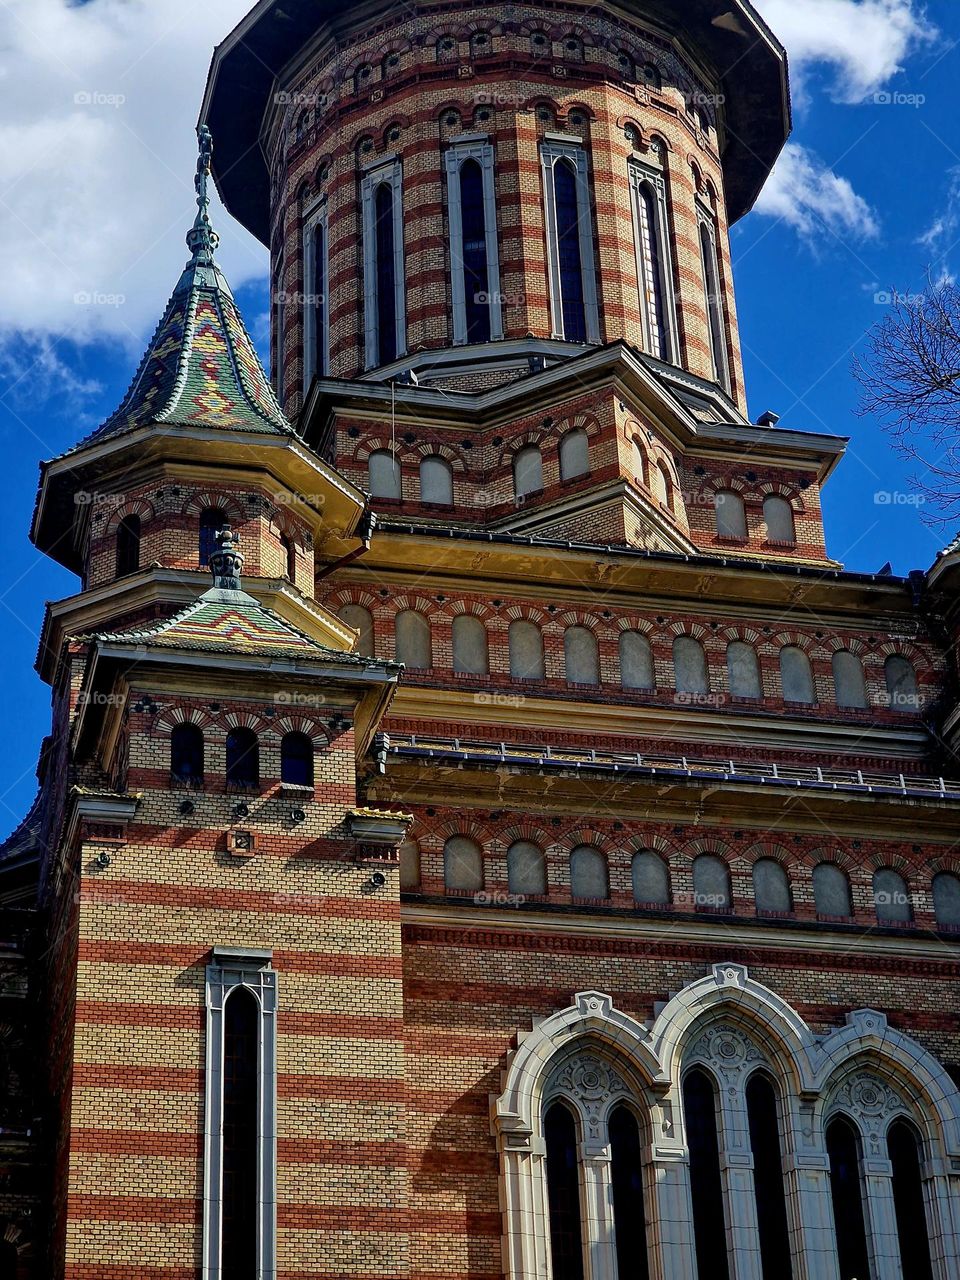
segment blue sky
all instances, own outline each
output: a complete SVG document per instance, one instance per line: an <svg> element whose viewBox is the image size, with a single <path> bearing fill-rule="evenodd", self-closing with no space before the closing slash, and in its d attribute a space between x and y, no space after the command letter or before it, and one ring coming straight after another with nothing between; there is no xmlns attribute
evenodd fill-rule
<svg viewBox="0 0 960 1280"><path fill-rule="evenodd" d="M73 593L77 580L36 554L27 539L40 461L66 449L116 407L186 258L182 238L192 218L193 128L211 46L245 13L246 0L166 0L162 6L122 0L8 0L0 10L0 264L6 287L0 295L0 436L6 518L0 525L0 644L8 733L0 737L0 832L14 828L34 793L33 771L40 739L49 726L49 692L32 671L45 601ZM928 527L913 500L908 466L897 458L876 422L856 417L857 390L849 367L869 328L885 315L884 292L918 293L930 268L939 276L960 269L960 139L956 127L955 89L960 69L960 14L949 0L755 0L791 52L795 90L795 133L789 151L756 211L734 228L732 244L751 415L773 408L786 426L851 436L849 453L824 494L829 551L853 570L876 571L889 559L898 573L928 566L950 532ZM264 340L265 256L224 213L217 213L223 261L254 335Z"/></svg>

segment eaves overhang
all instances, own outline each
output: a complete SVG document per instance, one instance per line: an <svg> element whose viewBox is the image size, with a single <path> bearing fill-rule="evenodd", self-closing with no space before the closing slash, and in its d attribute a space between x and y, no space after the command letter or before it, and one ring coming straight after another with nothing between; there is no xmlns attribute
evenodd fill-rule
<svg viewBox="0 0 960 1280"><path fill-rule="evenodd" d="M391 0L376 0L364 5L346 4L341 0L262 0L214 50L200 120L210 128L217 145L212 170L227 209L264 244L269 243L270 189L268 166L262 143L264 122L283 71L322 29L384 25L393 13L402 21L410 17L410 7ZM786 51L747 0L623 0L609 6L641 21L679 45L689 45L715 73L724 102L725 140L723 159L729 221L735 221L751 209L792 127Z"/></svg>

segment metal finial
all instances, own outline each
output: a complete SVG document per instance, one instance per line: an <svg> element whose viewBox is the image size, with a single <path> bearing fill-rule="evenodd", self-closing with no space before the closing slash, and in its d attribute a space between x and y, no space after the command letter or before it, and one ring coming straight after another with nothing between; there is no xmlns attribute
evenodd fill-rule
<svg viewBox="0 0 960 1280"><path fill-rule="evenodd" d="M195 183L197 197L198 213L194 224L187 236L187 245L191 249L194 263L212 264L214 253L219 244L219 237L212 227L209 216L210 197L209 192L209 181L211 174L213 147L212 133L205 124L198 128L199 153Z"/></svg>
<svg viewBox="0 0 960 1280"><path fill-rule="evenodd" d="M214 587L219 589L239 591L241 587L240 577L244 563L244 557L229 525L224 525L218 533L218 548L209 556L209 565L213 575Z"/></svg>

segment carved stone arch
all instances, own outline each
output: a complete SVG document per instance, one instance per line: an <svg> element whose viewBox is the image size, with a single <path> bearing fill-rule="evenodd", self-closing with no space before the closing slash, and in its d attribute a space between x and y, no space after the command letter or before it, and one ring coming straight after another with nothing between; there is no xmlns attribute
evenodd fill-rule
<svg viewBox="0 0 960 1280"><path fill-rule="evenodd" d="M553 1101L562 1101L573 1111L578 1121L582 1141L595 1144L604 1142L610 1113L620 1103L630 1104L647 1092L647 1084L627 1055L605 1042L595 1043L589 1036L573 1042L558 1052L542 1087L542 1106L545 1110ZM645 1108L636 1108L642 1132L650 1130L650 1117L644 1114Z"/></svg>
<svg viewBox="0 0 960 1280"><path fill-rule="evenodd" d="M811 661L816 657L821 643L810 636L798 631L781 631L771 637L771 643L775 645L778 651L785 647L795 647L801 649Z"/></svg>
<svg viewBox="0 0 960 1280"><path fill-rule="evenodd" d="M414 594L403 594L394 597L392 603L394 616L404 611L411 610L422 615L432 624L443 621L447 616L447 612L443 607L438 608L435 602L425 597Z"/></svg>
<svg viewBox="0 0 960 1280"><path fill-rule="evenodd" d="M556 436L558 440L564 435L573 430L583 430L590 439L599 435L602 429L599 420L595 414L588 412L579 412L560 419L556 424Z"/></svg>
<svg viewBox="0 0 960 1280"><path fill-rule="evenodd" d="M240 728L249 728L259 735L266 731L270 726L270 722L262 714L251 711L242 711L228 710L223 717L223 721L228 730Z"/></svg>
<svg viewBox="0 0 960 1280"><path fill-rule="evenodd" d="M204 490L195 492L186 499L182 507L182 514L199 518L203 511L209 509L216 509L224 512L229 523L235 528L244 523L247 517L236 498L229 494L216 490Z"/></svg>
<svg viewBox="0 0 960 1280"><path fill-rule="evenodd" d="M171 706L163 710L155 719L153 725L153 734L170 735L176 727L182 724L189 723L195 725L204 732L215 723L213 716L203 709L194 707Z"/></svg>
<svg viewBox="0 0 960 1280"><path fill-rule="evenodd" d="M960 856L946 855L935 857L925 864L932 877L937 874L944 872L953 874L960 877Z"/></svg>
<svg viewBox="0 0 960 1280"><path fill-rule="evenodd" d="M764 859L769 859L778 863L789 875L792 868L795 864L795 857L783 846L771 841L757 841L737 856L739 860L751 866L757 861Z"/></svg>
<svg viewBox="0 0 960 1280"><path fill-rule="evenodd" d="M826 635L820 643L821 647L825 648L829 656L844 650L848 650L858 656L862 660L869 656L870 649L865 640L858 636L850 636Z"/></svg>
<svg viewBox="0 0 960 1280"><path fill-rule="evenodd" d="M703 487L703 492L710 493L715 496L717 492L732 491L746 500L749 488L747 482L741 477L736 475L722 476L715 474L708 479Z"/></svg>
<svg viewBox="0 0 960 1280"><path fill-rule="evenodd" d="M680 853L691 862L698 856L702 854L708 854L718 857L729 867L735 859L728 845L715 837L705 837L688 841L680 847Z"/></svg>
<svg viewBox="0 0 960 1280"><path fill-rule="evenodd" d="M571 609L555 615L553 620L564 628L575 626L587 629L597 638L598 632L602 629L600 620L594 613L581 609Z"/></svg>
<svg viewBox="0 0 960 1280"><path fill-rule="evenodd" d="M413 446L413 452L420 461L426 457L440 457L449 463L453 469L467 474L468 468L461 452L445 442L439 441L437 442L421 442Z"/></svg>
<svg viewBox="0 0 960 1280"><path fill-rule="evenodd" d="M555 839L551 847L559 853L569 855L576 848L583 846L594 848L609 860L611 850L609 846L609 838L603 833L588 827L570 829L558 839Z"/></svg>
<svg viewBox="0 0 960 1280"><path fill-rule="evenodd" d="M630 856L638 852L649 851L657 853L669 864L678 851L665 837L658 834L636 834L629 837L624 846L626 853Z"/></svg>
<svg viewBox="0 0 960 1280"><path fill-rule="evenodd" d="M717 633L717 639L725 640L728 644L735 641L741 641L757 648L763 643L764 639L759 631L746 624L727 626Z"/></svg>
<svg viewBox="0 0 960 1280"><path fill-rule="evenodd" d="M550 616L542 606L532 604L528 602L513 602L505 607L503 613L507 622L525 620L536 623L542 631L552 620Z"/></svg>
<svg viewBox="0 0 960 1280"><path fill-rule="evenodd" d="M391 453L400 466L419 463L419 455L413 447L400 440L394 440L386 436L381 439L372 438L368 437L357 445L353 457L358 464L366 463L372 453L381 451Z"/></svg>
<svg viewBox="0 0 960 1280"><path fill-rule="evenodd" d="M340 607L351 604L361 606L372 611L382 604L381 600L370 591L360 587L342 587L330 593L326 600L327 605L334 611Z"/></svg>
<svg viewBox="0 0 960 1280"><path fill-rule="evenodd" d="M513 437L502 445L497 464L511 466L516 455L524 448L530 445L536 446L543 452L544 444L548 442L550 437L546 436L542 429L530 429Z"/></svg>
<svg viewBox="0 0 960 1280"><path fill-rule="evenodd" d="M489 607L485 602L458 599L447 602L447 614L453 618L467 615L475 617L486 624L492 620Z"/></svg>
<svg viewBox="0 0 960 1280"><path fill-rule="evenodd" d="M686 636L696 639L705 645L712 638L712 634L708 628L700 623L689 623L679 620L665 623L664 631L667 636L675 638Z"/></svg>
<svg viewBox="0 0 960 1280"><path fill-rule="evenodd" d="M797 514L803 514L806 509L801 493L795 486L790 486L782 482L763 481L757 485L757 492L761 499L770 496L776 496L784 498L790 504L793 511Z"/></svg>
<svg viewBox="0 0 960 1280"><path fill-rule="evenodd" d="M433 837L440 841L441 845L451 838L462 837L475 841L484 856L493 837L489 825L483 824L475 818L466 815L462 818L446 819L441 821L433 827L431 833Z"/></svg>
<svg viewBox="0 0 960 1280"><path fill-rule="evenodd" d="M320 745L325 746L329 744L331 736L327 726L314 717L309 717L303 714L293 714L279 717L273 721L271 727L277 736L282 736L291 732L301 733Z"/></svg>
<svg viewBox="0 0 960 1280"><path fill-rule="evenodd" d="M893 656L903 657L911 663L918 677L924 669L929 669L932 665L929 656L909 640L898 638L882 638L874 647L872 651L882 666L886 659Z"/></svg>
<svg viewBox="0 0 960 1280"><path fill-rule="evenodd" d="M827 848L820 846L807 851L803 856L810 866L812 868L822 863L834 863L844 871L849 878L855 875L861 868L861 862L850 853L840 847Z"/></svg>
<svg viewBox="0 0 960 1280"><path fill-rule="evenodd" d="M425 48L435 48L443 38L451 37L458 42L469 39L470 27L464 24L449 24L429 33L424 38L423 44Z"/></svg>
<svg viewBox="0 0 960 1280"><path fill-rule="evenodd" d="M899 872L909 882L910 878L916 873L916 867L902 854L891 849L885 849L868 853L863 859L861 865L870 870L875 871L887 868Z"/></svg>
<svg viewBox="0 0 960 1280"><path fill-rule="evenodd" d="M585 116L588 123L592 123L596 121L597 117L595 110L587 103L580 100L573 101L564 103L559 112L558 119L563 122L567 121L571 113L579 111Z"/></svg>
<svg viewBox="0 0 960 1280"><path fill-rule="evenodd" d="M108 518L104 532L109 533L115 530L119 523L128 516L138 516L144 524L155 516L155 510L153 504L144 498L137 498L124 503L113 510Z"/></svg>
<svg viewBox="0 0 960 1280"><path fill-rule="evenodd" d="M647 618L634 615L621 615L613 620L613 626L621 632L630 631L635 631L642 634L649 639L656 631L655 625Z"/></svg>

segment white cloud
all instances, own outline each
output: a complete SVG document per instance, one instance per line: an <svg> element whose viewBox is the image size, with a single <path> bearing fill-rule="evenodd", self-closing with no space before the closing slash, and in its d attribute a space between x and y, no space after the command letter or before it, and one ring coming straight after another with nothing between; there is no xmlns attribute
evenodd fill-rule
<svg viewBox="0 0 960 1280"><path fill-rule="evenodd" d="M808 241L829 247L830 235L859 241L875 239L879 233L879 222L871 206L855 192L850 182L822 163L814 153L797 143L787 143L755 207L758 212L783 220Z"/></svg>
<svg viewBox="0 0 960 1280"><path fill-rule="evenodd" d="M65 0L5 0L0 9L0 47L5 51L0 86L0 299L0 343L19 333L31 336L42 359L50 336L68 336L82 342L115 337L137 348L156 321L188 256L183 238L194 217L195 125L212 48L250 8L251 0L92 0L80 5ZM214 221L223 234L222 262L234 285L265 272L265 252L218 208ZM86 389L82 382L70 388L76 394Z"/></svg>
<svg viewBox="0 0 960 1280"><path fill-rule="evenodd" d="M805 92L806 76L814 65L832 68L831 94L837 102L858 103L887 84L903 68L906 58L920 46L936 41L937 34L917 0L755 0L758 9L788 50L796 91Z"/></svg>
<svg viewBox="0 0 960 1280"><path fill-rule="evenodd" d="M917 239L917 243L929 252L931 272L937 283L954 283L953 274L949 265L950 259L960 247L960 165L947 171L948 186L943 209L932 221L929 227Z"/></svg>

